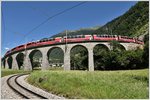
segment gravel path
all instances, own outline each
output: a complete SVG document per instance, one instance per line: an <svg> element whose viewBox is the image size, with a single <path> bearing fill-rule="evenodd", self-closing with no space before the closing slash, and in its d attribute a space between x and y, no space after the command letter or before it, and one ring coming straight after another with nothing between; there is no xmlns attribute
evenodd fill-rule
<svg viewBox="0 0 150 100"><path fill-rule="evenodd" d="M2 77L1 80L1 99L23 99L23 98L12 90L7 84L7 82L6 82L9 77L13 75L9 75L9 76ZM26 77L29 75L25 75L23 76L18 78L17 81L22 85L27 88L33 91L34 92L35 92L44 96L50 99L66 99L64 97L60 97L58 96L47 92L34 86L29 84L29 83L26 82Z"/></svg>
<svg viewBox="0 0 150 100"><path fill-rule="evenodd" d="M9 76L2 77L1 80L1 99L23 99L23 98L12 90L7 84L7 82L6 82L9 77L13 75L9 75Z"/></svg>

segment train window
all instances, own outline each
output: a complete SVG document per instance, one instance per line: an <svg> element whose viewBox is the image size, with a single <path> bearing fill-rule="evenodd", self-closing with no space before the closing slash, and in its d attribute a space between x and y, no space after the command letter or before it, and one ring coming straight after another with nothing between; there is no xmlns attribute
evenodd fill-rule
<svg viewBox="0 0 150 100"><path fill-rule="evenodd" d="M22 45L18 47L23 47L23 45Z"/></svg>
<svg viewBox="0 0 150 100"><path fill-rule="evenodd" d="M52 41L53 39L54 38L50 38L49 41Z"/></svg>
<svg viewBox="0 0 150 100"><path fill-rule="evenodd" d="M28 45L32 44L30 43L26 44Z"/></svg>
<svg viewBox="0 0 150 100"><path fill-rule="evenodd" d="M15 48L11 49L13 50L17 49Z"/></svg>

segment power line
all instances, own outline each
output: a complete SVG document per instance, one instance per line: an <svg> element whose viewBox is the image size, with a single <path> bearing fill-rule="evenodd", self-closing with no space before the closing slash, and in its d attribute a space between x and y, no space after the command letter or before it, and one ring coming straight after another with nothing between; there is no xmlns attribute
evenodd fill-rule
<svg viewBox="0 0 150 100"><path fill-rule="evenodd" d="M66 12L70 10L83 4L87 2L85 1L86 2L82 2L74 6L64 10L52 16L51 16L44 21L38 25L36 26L26 34L24 36L25 38L28 34L29 36L29 33L31 33L42 25L46 23L48 21L53 18Z"/></svg>
<svg viewBox="0 0 150 100"><path fill-rule="evenodd" d="M9 28L9 30L6 26L6 30L7 30L13 33L17 34L21 36L25 35L18 32L14 31L13 30Z"/></svg>
<svg viewBox="0 0 150 100"><path fill-rule="evenodd" d="M46 17L50 17L49 16L46 12L35 7L33 7L29 5L28 6L28 7L36 11L41 13L42 15L43 13ZM40 10L41 11L39 11L39 10Z"/></svg>
<svg viewBox="0 0 150 100"><path fill-rule="evenodd" d="M5 27L4 14L2 8L1 9L2 17L3 27L4 31L2 32L5 32Z"/></svg>
<svg viewBox="0 0 150 100"><path fill-rule="evenodd" d="M23 37L23 34L21 34L18 32L14 31L7 27L6 26L5 20L4 17L4 13L1 7L2 18L3 26L5 32L7 30L16 34L22 35Z"/></svg>

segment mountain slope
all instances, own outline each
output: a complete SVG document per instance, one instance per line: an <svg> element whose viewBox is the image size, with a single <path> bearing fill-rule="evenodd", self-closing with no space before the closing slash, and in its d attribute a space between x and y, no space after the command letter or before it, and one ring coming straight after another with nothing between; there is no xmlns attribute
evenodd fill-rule
<svg viewBox="0 0 150 100"><path fill-rule="evenodd" d="M100 28L93 33L100 34L105 34L109 33L110 34L112 30L112 34L122 35L133 36L140 36L140 35L148 33L148 29L149 15L149 2L147 1L141 1L143 2L138 2L135 6L131 7L126 13L119 17L113 20Z"/></svg>
<svg viewBox="0 0 150 100"><path fill-rule="evenodd" d="M124 14L123 15L116 18L104 25L105 26L99 27L101 26L91 28L87 28L71 31L67 31L67 34L70 35L76 35L93 34L109 34L124 35L134 37L140 37L142 40L144 37L144 35L149 33L149 2L147 1L140 1L132 7ZM57 34L51 37L56 37L65 36L66 34L66 32L64 31L62 32Z"/></svg>
<svg viewBox="0 0 150 100"><path fill-rule="evenodd" d="M79 35L90 34L97 30L97 29L101 27L99 26L95 26L97 27L87 28L82 28L78 30L75 30L71 31L67 30L67 35ZM66 35L66 31L64 31L62 32L57 34L51 37L55 37L64 36Z"/></svg>

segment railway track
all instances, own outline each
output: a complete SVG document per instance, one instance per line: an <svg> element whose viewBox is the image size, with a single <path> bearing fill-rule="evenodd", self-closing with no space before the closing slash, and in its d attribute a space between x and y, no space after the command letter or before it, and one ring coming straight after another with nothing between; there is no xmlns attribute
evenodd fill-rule
<svg viewBox="0 0 150 100"><path fill-rule="evenodd" d="M8 78L7 81L8 86L21 96L22 98L27 99L49 99L41 95L36 93L31 90L28 89L22 85L17 81L18 78L24 75L28 75L26 74L16 74L18 75L14 75Z"/></svg>

